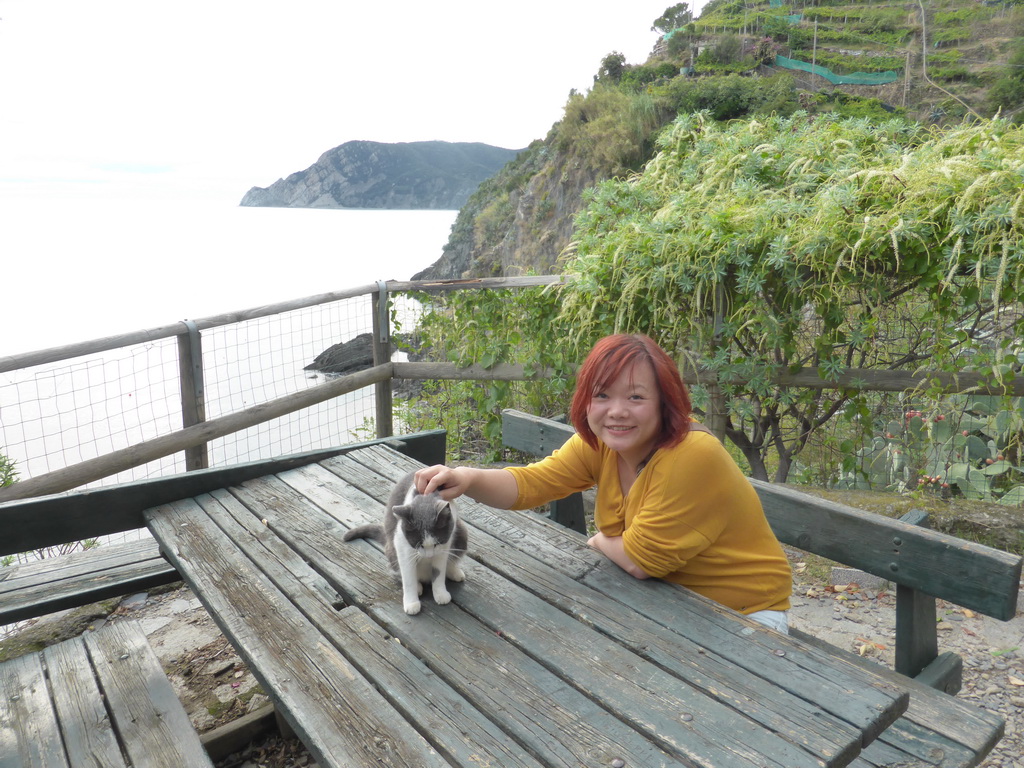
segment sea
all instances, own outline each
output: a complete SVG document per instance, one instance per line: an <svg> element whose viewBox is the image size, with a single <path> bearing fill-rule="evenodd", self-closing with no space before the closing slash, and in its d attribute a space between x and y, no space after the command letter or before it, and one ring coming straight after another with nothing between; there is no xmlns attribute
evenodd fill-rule
<svg viewBox="0 0 1024 768"><path fill-rule="evenodd" d="M407 280L440 258L456 216L457 211L252 208L219 198L174 199L6 196L0 199L0 305L6 328L0 335L0 357L28 352L370 284L378 280Z"/></svg>

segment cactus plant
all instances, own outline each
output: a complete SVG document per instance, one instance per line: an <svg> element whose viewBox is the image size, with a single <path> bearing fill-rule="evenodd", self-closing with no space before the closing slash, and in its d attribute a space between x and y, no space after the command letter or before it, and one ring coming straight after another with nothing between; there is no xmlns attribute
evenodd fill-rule
<svg viewBox="0 0 1024 768"><path fill-rule="evenodd" d="M966 498L993 501L1014 506L1024 505L1024 470L1017 460L1024 435L1024 400L1016 398L1009 402L993 397L972 397L957 395L947 398L941 413L907 409L902 420L888 420L869 442L854 452L852 461L846 461L836 483L838 487L847 488L934 492L946 496L958 494Z"/></svg>

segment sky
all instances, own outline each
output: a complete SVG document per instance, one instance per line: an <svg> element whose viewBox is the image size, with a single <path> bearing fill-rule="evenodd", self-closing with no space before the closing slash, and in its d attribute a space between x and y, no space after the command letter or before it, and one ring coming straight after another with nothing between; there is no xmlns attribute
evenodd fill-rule
<svg viewBox="0 0 1024 768"><path fill-rule="evenodd" d="M175 0L0 0L0 196L32 196L240 197L252 186L264 186L314 163L323 152L350 140L397 142L432 140L481 142L508 148L523 148L558 122L571 89L587 91L605 55L618 50L633 64L644 62L659 36L650 27L670 4L667 0L604 1L522 0L500 4L474 0L359 2L352 0Z"/></svg>

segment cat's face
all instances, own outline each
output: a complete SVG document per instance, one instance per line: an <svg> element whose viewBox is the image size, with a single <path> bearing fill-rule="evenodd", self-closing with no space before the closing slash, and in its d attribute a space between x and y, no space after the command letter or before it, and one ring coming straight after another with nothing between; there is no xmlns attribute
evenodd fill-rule
<svg viewBox="0 0 1024 768"><path fill-rule="evenodd" d="M427 496L417 496L408 504L396 506L393 510L403 534L410 547L426 556L430 556L436 546L444 545L450 540L454 527L454 519L450 505L435 494Z"/></svg>

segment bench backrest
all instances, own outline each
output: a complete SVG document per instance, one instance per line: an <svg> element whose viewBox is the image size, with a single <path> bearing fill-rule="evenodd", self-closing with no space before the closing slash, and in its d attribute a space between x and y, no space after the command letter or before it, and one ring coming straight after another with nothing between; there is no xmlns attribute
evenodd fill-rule
<svg viewBox="0 0 1024 768"><path fill-rule="evenodd" d="M770 524L779 540L784 543L1002 620L1015 617L1022 565L1022 557L949 535L811 496L788 487L752 480ZM509 409L503 412L503 443L508 447L533 455L548 455L574 433L573 426Z"/></svg>

